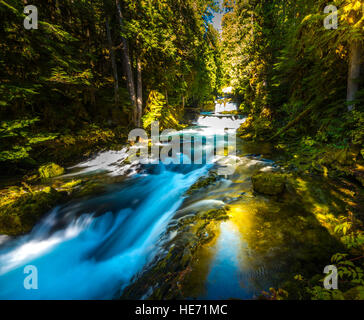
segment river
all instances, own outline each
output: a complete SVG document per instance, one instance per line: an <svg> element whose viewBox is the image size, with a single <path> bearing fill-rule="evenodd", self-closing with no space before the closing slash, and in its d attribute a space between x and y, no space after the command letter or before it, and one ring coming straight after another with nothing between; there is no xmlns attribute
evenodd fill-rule
<svg viewBox="0 0 364 320"><path fill-rule="evenodd" d="M126 149L104 152L89 160L69 169L65 178L95 177L108 183L110 177L123 177L118 182L109 183L106 191L54 208L37 224L29 234L15 238L2 238L0 246L0 299L110 299L119 297L125 287L158 256L166 245L171 246L177 237L170 227L176 220L205 210L229 206L229 220L215 223L216 235L213 241L197 250L192 270L184 280L184 298L215 299L252 299L258 297L261 292L281 283L294 263L300 263L307 268L316 268L317 260L308 253L312 246L331 239L313 219L308 225L292 213L302 212L302 216L307 218L307 213L293 201L283 201L253 194L250 176L259 169L275 170L274 162L264 157L264 146L257 150L238 141L238 157L234 174L220 178L213 187L189 196L185 193L202 177L207 175L218 166L219 162L197 165L146 165L141 167L125 161L127 154ZM192 134L213 135L217 129L227 128L232 135L244 120L237 116L220 113L237 109L234 104L223 105L217 102L215 112L201 114L191 126L183 131L184 135ZM38 273L38 290L25 290L23 283L25 276L24 267L28 265L36 266ZM147 298L152 288L148 287L138 298ZM308 240L308 245L300 246Z"/></svg>

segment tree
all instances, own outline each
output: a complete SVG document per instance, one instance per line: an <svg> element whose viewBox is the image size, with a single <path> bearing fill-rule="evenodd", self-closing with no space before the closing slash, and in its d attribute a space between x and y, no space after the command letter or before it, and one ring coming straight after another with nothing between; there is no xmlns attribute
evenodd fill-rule
<svg viewBox="0 0 364 320"><path fill-rule="evenodd" d="M133 108L133 116L134 126L138 126L139 121L138 116L137 101L134 81L134 77L132 68L132 64L129 51L129 47L127 39L123 35L121 36L122 42L122 49L121 47L123 57L123 61L124 71L126 75L127 79L127 86L129 94ZM116 6L118 13L119 20L121 32L122 34L124 31L124 20L119 0L115 0L116 2Z"/></svg>

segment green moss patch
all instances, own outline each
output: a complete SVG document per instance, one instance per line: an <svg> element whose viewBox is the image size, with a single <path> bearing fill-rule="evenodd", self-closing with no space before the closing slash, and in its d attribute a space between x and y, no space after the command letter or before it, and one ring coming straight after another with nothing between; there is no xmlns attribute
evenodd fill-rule
<svg viewBox="0 0 364 320"><path fill-rule="evenodd" d="M49 187L38 193L29 193L22 196L15 201L9 204L0 207L0 234L15 236L29 232L42 215L48 211L64 198L64 194L55 190L55 189Z"/></svg>
<svg viewBox="0 0 364 320"><path fill-rule="evenodd" d="M39 169L39 173L41 178L46 179L56 177L61 175L64 174L65 170L64 168L54 163L51 163L40 167Z"/></svg>

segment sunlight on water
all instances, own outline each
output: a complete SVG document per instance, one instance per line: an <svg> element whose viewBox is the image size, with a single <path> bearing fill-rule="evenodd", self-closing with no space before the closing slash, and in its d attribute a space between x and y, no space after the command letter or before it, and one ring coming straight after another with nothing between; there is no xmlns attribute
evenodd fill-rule
<svg viewBox="0 0 364 320"><path fill-rule="evenodd" d="M134 164L123 163L128 156L127 147L119 151L104 151L94 157L71 168L69 175L81 177L86 174L103 173L107 175L132 175L115 190L111 189L108 193L75 203L71 203L54 209L39 222L29 234L16 238L0 237L0 299L109 299L119 295L120 291L130 280L158 251L157 244L168 224L183 202L185 192L202 176L206 175L213 165L167 166L160 164L156 165L146 173L139 175L136 170L130 170ZM196 127L184 130L183 134L215 135L229 128L233 133L244 120L228 116L212 116L199 116ZM25 265L34 265L38 268L39 290L25 290L23 285ZM203 207L220 208L226 204L220 200L206 199L192 205L188 210L199 210Z"/></svg>
<svg viewBox="0 0 364 320"><path fill-rule="evenodd" d="M217 102L215 106L215 113L228 112L232 111L236 111L237 110L237 106L236 103L232 102L221 103Z"/></svg>
<svg viewBox="0 0 364 320"><path fill-rule="evenodd" d="M237 130L240 126L245 120L246 119L235 119L234 117L228 116L224 117L204 116L200 116L197 122L197 125L202 127L206 127L207 128L203 128L203 132L212 134L216 133L220 133L224 131L224 129L232 129Z"/></svg>
<svg viewBox="0 0 364 320"><path fill-rule="evenodd" d="M66 176L103 172L107 172L112 175L121 175L125 173L131 166L122 165L124 160L126 160L128 156L128 148L124 148L119 151L109 151L101 152L91 159L83 162L74 166L68 169L76 169L76 172L64 176Z"/></svg>
<svg viewBox="0 0 364 320"><path fill-rule="evenodd" d="M207 299L216 299L239 298L249 298L252 296L252 292L241 284L239 280L241 271L240 268L240 252L243 245L240 233L232 222L228 221L220 224L220 232L216 246L216 254L211 264L210 271L207 278L206 285L207 294L200 298Z"/></svg>

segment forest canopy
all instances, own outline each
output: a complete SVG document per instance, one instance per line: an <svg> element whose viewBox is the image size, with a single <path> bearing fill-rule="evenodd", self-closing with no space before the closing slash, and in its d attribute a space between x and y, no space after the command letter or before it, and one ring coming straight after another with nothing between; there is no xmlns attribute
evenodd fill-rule
<svg viewBox="0 0 364 320"><path fill-rule="evenodd" d="M141 122L149 95L155 91L165 99L165 106L177 116L186 105L197 106L213 101L219 87L220 61L217 48L219 39L218 33L210 23L213 11L218 9L213 0L146 0L54 1L40 0L36 1L0 0L0 35L2 40L0 44L1 78L0 91L1 141L0 162L17 162L37 156L32 150L40 144L60 137L66 133L74 133L84 127L95 126L102 128L115 127L142 126ZM23 22L27 15L22 12L28 3L37 7L39 18L38 29L25 30ZM150 105L148 111L155 107Z"/></svg>
<svg viewBox="0 0 364 320"><path fill-rule="evenodd" d="M223 87L232 87L234 98L240 102L240 112L248 117L238 133L245 139L280 142L303 148L314 161L323 146L341 149L352 147L362 153L364 139L363 38L363 1L355 0L316 1L258 0L133 0L55 1L38 0L30 3L37 7L39 18L38 29L25 30L23 22L27 15L23 9L30 1L0 0L1 35L0 52L1 69L0 100L1 130L0 161L5 164L28 165L47 160L47 147L57 141L85 140L85 132L92 131L96 140L119 136L134 127L148 127L154 120L160 120L164 127L179 128L179 123L188 108L207 109L222 92ZM223 13L222 33L213 28L212 19L217 12ZM325 23L337 23L336 27L325 28Z"/></svg>

